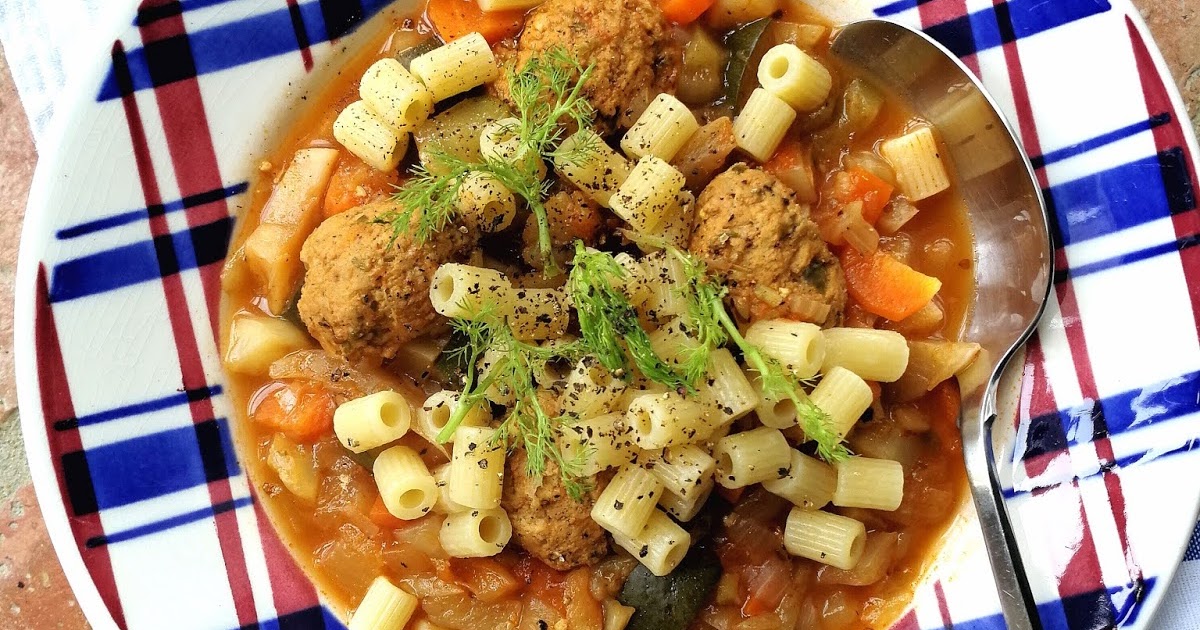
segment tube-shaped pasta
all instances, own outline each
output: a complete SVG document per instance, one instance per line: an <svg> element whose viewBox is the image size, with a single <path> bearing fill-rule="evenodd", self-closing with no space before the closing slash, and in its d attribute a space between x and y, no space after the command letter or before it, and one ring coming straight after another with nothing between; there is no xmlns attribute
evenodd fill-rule
<svg viewBox="0 0 1200 630"><path fill-rule="evenodd" d="M687 522L693 519L703 508L716 485L713 477L709 477L697 487L692 497L687 499L682 498L665 489L659 503L659 507L680 521Z"/></svg>
<svg viewBox="0 0 1200 630"><path fill-rule="evenodd" d="M845 570L851 570L858 562L865 548L865 526L857 520L821 511L807 510L798 507L792 509L787 519L784 532L784 547L790 554L830 565Z"/></svg>
<svg viewBox="0 0 1200 630"><path fill-rule="evenodd" d="M372 112L365 102L357 101L347 106L339 115L333 125L333 137L352 154L377 170L387 172L396 170L408 147L408 134L399 135Z"/></svg>
<svg viewBox="0 0 1200 630"><path fill-rule="evenodd" d="M835 367L841 367L849 370L865 380L881 382L894 382L904 374L908 366L909 354L908 342L899 332L859 328L833 328L822 332L825 344L825 354L821 369L826 373Z"/></svg>
<svg viewBox="0 0 1200 630"><path fill-rule="evenodd" d="M792 450L781 431L765 427L729 435L717 441L712 454L716 460L716 482L726 488L734 489L786 476L790 470Z"/></svg>
<svg viewBox="0 0 1200 630"><path fill-rule="evenodd" d="M563 140L555 154L554 163L556 170L565 178L602 206L607 208L611 207L611 199L630 175L630 166L626 160L606 144L602 138L590 130L581 130Z"/></svg>
<svg viewBox="0 0 1200 630"><path fill-rule="evenodd" d="M412 412L409 402L401 395L392 391L382 391L361 398L346 402L336 408L334 415L334 431L342 445L352 452L361 453L392 442L404 436L410 428Z"/></svg>
<svg viewBox="0 0 1200 630"><path fill-rule="evenodd" d="M839 477L832 467L816 459L803 454L793 449L791 453L791 467L787 476L780 479L768 480L762 483L763 488L776 495L786 499L798 507L815 510L824 507L832 500Z"/></svg>
<svg viewBox="0 0 1200 630"><path fill-rule="evenodd" d="M636 461L639 450L634 443L629 430L625 427L623 413L613 413L592 418L561 428L557 442L565 460L577 462L579 466L578 473L584 477L589 477L607 469L622 466Z"/></svg>
<svg viewBox="0 0 1200 630"><path fill-rule="evenodd" d="M456 503L475 509L487 510L499 507L502 489L505 457L505 445L495 439L496 430L488 427L471 427L461 426L456 430L449 480L449 498Z"/></svg>
<svg viewBox="0 0 1200 630"><path fill-rule="evenodd" d="M347 630L403 630L420 604L418 598L397 587L385 577L379 576L373 581L353 615Z"/></svg>
<svg viewBox="0 0 1200 630"><path fill-rule="evenodd" d="M786 102L762 88L757 88L752 93L750 98L734 123L734 136L738 147L761 162L767 162L775 152L797 115L795 110Z"/></svg>
<svg viewBox="0 0 1200 630"><path fill-rule="evenodd" d="M669 163L700 127L699 123L688 107L673 96L665 93L658 95L626 133L621 141L621 149L632 159L639 159L650 154Z"/></svg>
<svg viewBox="0 0 1200 630"><path fill-rule="evenodd" d="M682 173L665 161L654 156L648 156L640 159L628 177L611 199L611 209L640 233L654 234L668 214L676 208L677 200L685 185L685 179Z"/></svg>
<svg viewBox="0 0 1200 630"><path fill-rule="evenodd" d="M902 465L896 461L858 457L853 457L835 464L837 473L836 488L832 500L834 504L840 507L853 507L891 511L895 511L900 505L903 499L904 483L904 471Z"/></svg>
<svg viewBox="0 0 1200 630"><path fill-rule="evenodd" d="M615 261L620 265L624 273L624 277L617 279L611 279L615 288L620 288L634 307L642 305L651 295L650 287L645 276L646 270L640 262L628 253L622 252L613 257Z"/></svg>
<svg viewBox="0 0 1200 630"><path fill-rule="evenodd" d="M631 537L637 535L645 526L660 498L663 490L662 483L646 469L630 465L620 469L596 500L591 511L591 518L609 532Z"/></svg>
<svg viewBox="0 0 1200 630"><path fill-rule="evenodd" d="M613 532L613 541L627 551L654 574L661 577L670 574L686 556L691 544L690 534L672 520L665 513L653 508L646 524L639 532L631 536Z"/></svg>
<svg viewBox="0 0 1200 630"><path fill-rule="evenodd" d="M828 98L832 85L832 78L828 70L818 61L793 44L784 43L776 46L767 51L761 61L758 70L758 79L763 88L781 99L800 112L812 111L820 107Z"/></svg>
<svg viewBox="0 0 1200 630"><path fill-rule="evenodd" d="M756 346L765 354L779 361L781 365L801 379L810 379L819 372L825 358L825 340L822 335L820 327L809 323L784 320L760 320L751 325L745 335L745 340Z"/></svg>
<svg viewBox="0 0 1200 630"><path fill-rule="evenodd" d="M484 393L485 397L489 402L506 407L512 406L515 401L515 394L509 386L498 379ZM477 367L480 380L487 379L491 373L505 358L501 351L496 348L488 348L480 359Z"/></svg>
<svg viewBox="0 0 1200 630"><path fill-rule="evenodd" d="M446 463L431 471L437 487L437 497L432 509L436 513L445 515L472 510L453 501L449 495L449 481L451 464Z"/></svg>
<svg viewBox="0 0 1200 630"><path fill-rule="evenodd" d="M616 400L625 389L626 384L601 365L595 358L590 356L581 359L567 376L564 389L560 399L560 406L562 413L584 420L609 412Z"/></svg>
<svg viewBox="0 0 1200 630"><path fill-rule="evenodd" d="M880 146L880 153L891 165L895 171L899 188L909 201L916 202L930 197L949 188L950 179L940 155L940 151L931 126L922 126L902 136L885 141Z"/></svg>
<svg viewBox="0 0 1200 630"><path fill-rule="evenodd" d="M433 95L435 101L440 101L455 95L496 80L500 73L499 66L486 39L478 33L472 33L417 57L410 64L410 70L420 79Z"/></svg>
<svg viewBox="0 0 1200 630"><path fill-rule="evenodd" d="M459 187L456 202L457 211L467 223L484 232L499 232L509 227L516 216L517 209L515 196L495 176L479 171L473 171L465 176Z"/></svg>
<svg viewBox="0 0 1200 630"><path fill-rule="evenodd" d="M228 345L224 359L225 367L231 372L259 376L266 376L272 363L286 355L312 345L309 337L298 327L286 319L252 314L243 312L235 315L229 327Z"/></svg>
<svg viewBox="0 0 1200 630"><path fill-rule="evenodd" d="M499 554L511 539L512 529L511 521L504 510L497 508L483 510L475 509L451 514L446 517L439 532L439 539L442 547L449 556L459 558L488 557Z"/></svg>
<svg viewBox="0 0 1200 630"><path fill-rule="evenodd" d="M516 338L524 340L540 340L557 338L565 334L570 321L570 311L567 295L563 290L551 288L517 288L511 290L506 313L508 324Z"/></svg>
<svg viewBox="0 0 1200 630"><path fill-rule="evenodd" d="M643 309L647 317L654 322L663 323L674 317L682 317L688 313L688 303L682 292L678 290L687 280L685 271L680 261L664 252L656 252L645 257L642 262L643 274L650 295L643 305Z"/></svg>
<svg viewBox="0 0 1200 630"><path fill-rule="evenodd" d="M654 450L704 440L710 435L715 427L705 416L703 406L696 402L686 399L674 392L641 394L631 400L626 415L626 423L632 431L636 444L643 449Z"/></svg>
<svg viewBox="0 0 1200 630"><path fill-rule="evenodd" d="M798 414L794 401L788 397L783 397L763 391L761 378L755 377L752 384L759 396L755 411L759 420L764 426L782 430L796 426Z"/></svg>
<svg viewBox="0 0 1200 630"><path fill-rule="evenodd" d="M727 425L753 411L760 402L760 397L758 391L747 377L729 350L722 348L710 352L707 374L698 388L699 399L706 408L711 419L721 425Z"/></svg>
<svg viewBox="0 0 1200 630"><path fill-rule="evenodd" d="M811 401L829 416L831 421L830 428L834 430L839 437L845 437L873 402L873 393L864 380L845 368L835 367L827 372L822 380L810 395Z"/></svg>
<svg viewBox="0 0 1200 630"><path fill-rule="evenodd" d="M694 445L684 445L665 449L661 455L650 460L645 466L662 484L665 490L685 500L695 499L702 490L705 480L713 477L716 470L716 460L702 449Z"/></svg>
<svg viewBox="0 0 1200 630"><path fill-rule="evenodd" d="M532 165L537 172L540 180L545 177L547 169L541 156L531 154L529 146L522 143L520 133L520 120L510 117L490 123L483 128L480 138L480 154L486 161L507 163L523 167Z"/></svg>
<svg viewBox="0 0 1200 630"><path fill-rule="evenodd" d="M405 520L415 520L429 513L438 499L438 491L436 481L416 451L406 446L394 446L382 452L373 462L373 473L383 504L390 513L397 518Z"/></svg>
<svg viewBox="0 0 1200 630"><path fill-rule="evenodd" d="M680 365L687 359L689 352L700 347L700 342L689 334L681 319L676 318L649 335L649 339L651 347L657 355L665 361L674 365Z"/></svg>
<svg viewBox="0 0 1200 630"><path fill-rule="evenodd" d="M361 98L383 123L389 126L398 137L411 132L419 125L425 122L433 111L433 94L397 60L389 57L381 60L372 65L362 77L359 92Z"/></svg>
<svg viewBox="0 0 1200 630"><path fill-rule="evenodd" d="M430 299L434 310L445 317L465 319L477 317L488 304L500 303L506 305L510 303L510 295L513 290L511 283L503 273L492 269L456 263L445 263L436 270L430 283Z"/></svg>
<svg viewBox="0 0 1200 630"><path fill-rule="evenodd" d="M461 395L458 391L444 390L430 395L416 414L416 421L412 423L411 429L446 455L446 448L437 438L457 409ZM465 416L460 426L486 426L492 418L490 409L482 404L476 404Z"/></svg>

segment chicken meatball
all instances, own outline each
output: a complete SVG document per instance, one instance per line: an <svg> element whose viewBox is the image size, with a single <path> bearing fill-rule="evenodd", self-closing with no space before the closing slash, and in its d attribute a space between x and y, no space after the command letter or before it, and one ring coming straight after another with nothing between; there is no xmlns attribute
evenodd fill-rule
<svg viewBox="0 0 1200 630"><path fill-rule="evenodd" d="M667 22L654 0L547 0L530 15L518 43L514 61L518 69L530 59L556 48L563 48L583 64L594 64L594 70L581 92L596 112L596 130L604 136L618 125L627 126L654 97L663 92L673 93L680 71L682 52L680 44L672 38ZM512 103L504 80L496 83L496 90L502 98Z"/></svg>
<svg viewBox="0 0 1200 630"><path fill-rule="evenodd" d="M707 262L710 270L726 278L735 310L743 318L752 320L782 317L807 321L826 327L840 323L846 300L846 283L840 264L821 237L817 226L810 218L808 206L797 202L793 192L771 174L738 163L716 178L704 189L698 201L696 223L688 248Z"/></svg>
<svg viewBox="0 0 1200 630"><path fill-rule="evenodd" d="M355 362L378 363L393 358L403 345L428 331L439 319L429 300L430 279L440 265L457 258L474 244L473 236L453 227L432 236L427 242L419 244L408 234L395 235L391 225L377 220L396 209L395 203L385 201L357 207L327 219L308 238L301 251L301 259L306 268L305 279L298 305L299 314L310 333L328 353Z"/></svg>
<svg viewBox="0 0 1200 630"><path fill-rule="evenodd" d="M526 472L527 454L521 448L508 457L503 492L502 505L509 515L512 524L514 539L529 553L553 568L564 571L598 562L608 554L607 534L591 517L590 512L601 487L597 487L581 501L577 502L569 496L560 476L558 467L552 462L547 462L545 473L540 479L531 477Z"/></svg>

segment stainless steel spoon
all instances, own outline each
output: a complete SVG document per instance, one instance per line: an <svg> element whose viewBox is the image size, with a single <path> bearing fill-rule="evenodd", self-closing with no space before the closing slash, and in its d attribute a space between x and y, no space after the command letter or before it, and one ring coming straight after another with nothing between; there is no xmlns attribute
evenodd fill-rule
<svg viewBox="0 0 1200 630"><path fill-rule="evenodd" d="M965 339L980 343L987 353L980 358L988 367L986 384L973 392L963 392L961 427L966 468L1007 626L1015 630L1042 628L1005 507L995 467L991 430L997 416L997 389L1002 372L1037 326L1050 290L1053 267L1053 250L1046 208L1032 168L1015 133L984 88L953 54L919 31L887 20L865 20L844 26L831 45L833 54L871 74L880 86L893 91L938 130L956 174L957 191L965 199L974 235L976 298Z"/></svg>

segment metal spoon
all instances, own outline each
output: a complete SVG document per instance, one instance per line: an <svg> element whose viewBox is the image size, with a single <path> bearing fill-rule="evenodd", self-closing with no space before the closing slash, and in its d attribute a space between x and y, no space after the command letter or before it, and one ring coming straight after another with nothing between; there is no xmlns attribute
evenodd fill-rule
<svg viewBox="0 0 1200 630"><path fill-rule="evenodd" d="M997 388L1004 369L1037 326L1050 290L1053 266L1053 250L1045 205L1032 168L1013 130L974 75L950 52L923 33L890 21L873 19L852 23L843 28L832 43L832 54L872 75L879 86L891 90L938 130L956 174L957 191L966 202L975 240L976 299L970 325L963 338L982 344L989 378L976 392L963 392L961 427L966 468L1007 626L1011 629L1041 629L1041 623L1004 504L994 462L991 429L997 417Z"/></svg>

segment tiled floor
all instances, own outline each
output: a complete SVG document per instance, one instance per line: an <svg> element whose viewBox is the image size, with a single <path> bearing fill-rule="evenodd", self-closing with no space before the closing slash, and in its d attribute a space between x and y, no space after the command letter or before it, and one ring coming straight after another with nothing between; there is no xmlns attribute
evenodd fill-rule
<svg viewBox="0 0 1200 630"><path fill-rule="evenodd" d="M12 286L20 227L36 157L32 140L3 56L0 54L0 629L83 629L87 627L54 556L31 488L20 440L12 362ZM1195 126L1200 129L1200 36L1200 0L1135 0L1159 41L1166 60L1178 82Z"/></svg>

